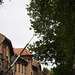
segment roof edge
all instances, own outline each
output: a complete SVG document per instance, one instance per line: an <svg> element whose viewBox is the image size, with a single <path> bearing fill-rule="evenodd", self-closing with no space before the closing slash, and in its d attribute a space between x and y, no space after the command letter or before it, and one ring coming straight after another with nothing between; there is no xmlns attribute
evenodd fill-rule
<svg viewBox="0 0 75 75"><path fill-rule="evenodd" d="M2 44L6 37L3 37L3 38L0 43L1 44Z"/></svg>
<svg viewBox="0 0 75 75"><path fill-rule="evenodd" d="M31 65L37 68L37 69L39 68L34 65Z"/></svg>

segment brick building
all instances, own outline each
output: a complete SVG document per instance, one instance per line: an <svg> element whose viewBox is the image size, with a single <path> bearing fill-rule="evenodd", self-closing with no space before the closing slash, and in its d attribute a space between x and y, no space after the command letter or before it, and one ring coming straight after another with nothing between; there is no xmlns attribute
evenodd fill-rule
<svg viewBox="0 0 75 75"><path fill-rule="evenodd" d="M7 70L10 66L11 62L10 58L11 60L11 58L14 54L11 42L9 39L0 33L0 75L4 75ZM7 75L10 75L11 74L10 70Z"/></svg>
<svg viewBox="0 0 75 75"><path fill-rule="evenodd" d="M31 53L26 49L25 49L23 53L22 52L21 57L27 61L28 63L27 67L26 68L26 75L32 75L32 58L33 54ZM15 48L14 50L15 54L19 55L23 49L24 48Z"/></svg>
<svg viewBox="0 0 75 75"><path fill-rule="evenodd" d="M26 75L40 75L41 67L41 66L37 61L32 59L33 55L33 54L26 49L25 49L21 56L21 57L27 61L28 63L26 70ZM23 49L24 48L15 48L14 50L15 54L19 55L20 53Z"/></svg>
<svg viewBox="0 0 75 75"><path fill-rule="evenodd" d="M13 75L27 75L27 69L26 71L28 64L28 62L21 57L20 57L15 64L13 70L13 72L14 70Z"/></svg>
<svg viewBox="0 0 75 75"><path fill-rule="evenodd" d="M21 56L16 62L12 68L8 71L7 75L40 75L41 67L41 65L36 61L32 59L33 55L31 52L26 49L25 49ZM2 34L0 32L0 75L5 75L5 74L13 62L14 61L13 58L15 54L15 58L16 57L20 54L23 49L24 48L15 48L13 49L12 45L10 40Z"/></svg>
<svg viewBox="0 0 75 75"><path fill-rule="evenodd" d="M41 67L41 66L37 60L33 60L32 63L32 65L33 75L40 75Z"/></svg>

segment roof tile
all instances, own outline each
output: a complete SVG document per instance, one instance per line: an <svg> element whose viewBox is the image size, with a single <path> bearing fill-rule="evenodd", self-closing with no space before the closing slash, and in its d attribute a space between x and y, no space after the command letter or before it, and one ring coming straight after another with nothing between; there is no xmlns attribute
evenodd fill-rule
<svg viewBox="0 0 75 75"><path fill-rule="evenodd" d="M36 66L37 68L39 64L37 60L33 60L32 63L32 65Z"/></svg>
<svg viewBox="0 0 75 75"><path fill-rule="evenodd" d="M23 49L24 48L15 48L13 49L15 54L19 55ZM29 50L25 49L21 55L33 55Z"/></svg>

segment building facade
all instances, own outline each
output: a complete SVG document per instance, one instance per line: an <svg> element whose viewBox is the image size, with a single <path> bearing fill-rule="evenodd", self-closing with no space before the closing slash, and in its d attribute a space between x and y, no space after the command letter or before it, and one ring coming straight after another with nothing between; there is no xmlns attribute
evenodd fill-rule
<svg viewBox="0 0 75 75"><path fill-rule="evenodd" d="M14 54L11 42L10 40L0 33L0 75L4 75L10 66L11 64L11 58ZM10 71L6 74L9 75L13 72Z"/></svg>
<svg viewBox="0 0 75 75"><path fill-rule="evenodd" d="M41 75L40 70L41 72L41 66L37 60L33 60L32 63L32 65L33 75Z"/></svg>
<svg viewBox="0 0 75 75"><path fill-rule="evenodd" d="M26 71L28 64L28 62L22 58L20 57L15 64L13 69L14 73L13 71L14 74L12 75L27 75L27 69Z"/></svg>
<svg viewBox="0 0 75 75"><path fill-rule="evenodd" d="M28 64L26 68L26 75L40 75L41 67L41 65L36 61L38 60L34 60L32 59L33 55L31 52L26 49L25 49L21 56L22 58L28 62ZM24 48L15 48L14 50L15 54L19 55L23 49Z"/></svg>
<svg viewBox="0 0 75 75"><path fill-rule="evenodd" d="M12 45L11 41L6 37L2 34L0 32L0 75L6 75L4 74L8 75L40 75L41 67L41 65L36 61L32 59L33 55L31 52L26 49L24 51L21 56L16 62L12 68L10 68L11 65L15 59L21 52L23 49L24 48L13 48ZM10 69L8 72L9 67ZM7 71L7 74L6 73Z"/></svg>

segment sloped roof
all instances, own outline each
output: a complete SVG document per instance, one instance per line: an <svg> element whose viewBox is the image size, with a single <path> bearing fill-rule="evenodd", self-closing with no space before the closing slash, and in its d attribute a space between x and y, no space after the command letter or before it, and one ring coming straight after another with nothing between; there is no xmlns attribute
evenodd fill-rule
<svg viewBox="0 0 75 75"><path fill-rule="evenodd" d="M5 36L4 35L0 33L0 44L5 40Z"/></svg>
<svg viewBox="0 0 75 75"><path fill-rule="evenodd" d="M23 49L24 48L15 48L13 49L15 54L19 55ZM33 56L33 55L29 50L25 49L21 55L29 55Z"/></svg>
<svg viewBox="0 0 75 75"><path fill-rule="evenodd" d="M12 44L10 40L4 35L0 33L0 44L1 44L5 41L8 43L11 53L14 54Z"/></svg>
<svg viewBox="0 0 75 75"><path fill-rule="evenodd" d="M1 32L0 35L1 36L5 37L5 34L4 36Z"/></svg>
<svg viewBox="0 0 75 75"><path fill-rule="evenodd" d="M38 67L41 72L41 66L37 60L33 60L32 63L32 65L36 67L37 69Z"/></svg>
<svg viewBox="0 0 75 75"><path fill-rule="evenodd" d="M32 65L38 67L38 63L39 64L37 60L33 60L32 63Z"/></svg>

